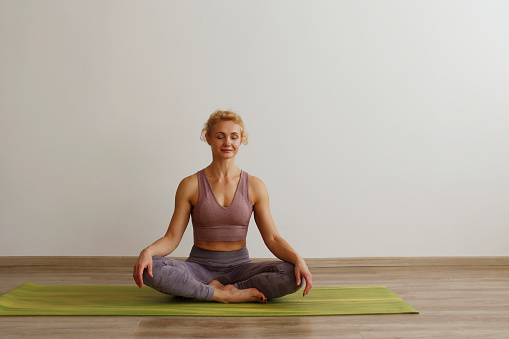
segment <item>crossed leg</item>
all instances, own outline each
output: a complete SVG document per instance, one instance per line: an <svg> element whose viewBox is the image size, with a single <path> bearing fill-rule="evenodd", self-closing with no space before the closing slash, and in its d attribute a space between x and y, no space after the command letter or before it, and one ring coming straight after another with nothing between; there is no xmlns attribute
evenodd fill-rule
<svg viewBox="0 0 509 339"><path fill-rule="evenodd" d="M297 286L295 274L295 266L291 263L280 261L269 262L247 263L243 265L230 274L228 278L232 281L233 286L241 290L254 288L259 291L268 299L278 298L295 292L301 288L303 284Z"/></svg>
<svg viewBox="0 0 509 339"><path fill-rule="evenodd" d="M195 263L191 263L163 257L153 256L153 277L150 277L146 269L143 274L144 284L160 292L167 294L202 300L214 301L224 303L251 302L265 302L267 298L259 291L255 288L249 288L239 289L231 285L223 285L218 281L213 279L213 273Z"/></svg>

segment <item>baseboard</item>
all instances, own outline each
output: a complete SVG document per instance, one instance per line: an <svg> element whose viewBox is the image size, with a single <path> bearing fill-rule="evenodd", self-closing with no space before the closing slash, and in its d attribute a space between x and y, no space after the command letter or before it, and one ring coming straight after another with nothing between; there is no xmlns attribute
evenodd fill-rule
<svg viewBox="0 0 509 339"><path fill-rule="evenodd" d="M408 266L509 266L509 256L501 256L497 257L379 257L357 258L308 258L306 261L309 267L356 267L385 266L389 267ZM0 267L39 266L66 267L66 266L81 267L132 267L136 261L137 256L0 256ZM274 258L253 258L252 261L257 261L274 260ZM183 260L186 258L175 258Z"/></svg>
<svg viewBox="0 0 509 339"><path fill-rule="evenodd" d="M31 266L41 266L64 267L68 266L79 267L131 267L135 264L137 257L133 256L0 256L0 267Z"/></svg>
<svg viewBox="0 0 509 339"><path fill-rule="evenodd" d="M314 258L306 259L308 266L313 267L393 267L410 266L414 267L419 266L509 266L509 256L499 256L495 257L481 256L477 257L465 256L463 257L377 257L355 258L322 258L318 259Z"/></svg>

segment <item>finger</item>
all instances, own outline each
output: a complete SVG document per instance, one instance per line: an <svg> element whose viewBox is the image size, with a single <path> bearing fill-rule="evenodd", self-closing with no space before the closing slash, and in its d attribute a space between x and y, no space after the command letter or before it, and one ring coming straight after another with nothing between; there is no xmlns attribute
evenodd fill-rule
<svg viewBox="0 0 509 339"><path fill-rule="evenodd" d="M305 279L305 284L306 284L305 288L303 292L303 297L307 295L309 292L309 291L311 284L311 278L309 274L305 274L303 277L304 281Z"/></svg>
<svg viewBox="0 0 509 339"><path fill-rule="evenodd" d="M304 295L308 295L310 290L311 290L312 286L312 279L310 275L308 278L307 276L306 283L306 287L304 293Z"/></svg>
<svg viewBox="0 0 509 339"><path fill-rule="evenodd" d="M296 271L298 272L295 272L296 280L297 285L300 286L301 284L301 278L300 271Z"/></svg>
<svg viewBox="0 0 509 339"><path fill-rule="evenodd" d="M142 288L143 284L143 270L139 270L138 273L138 284L139 288Z"/></svg>
<svg viewBox="0 0 509 339"><path fill-rule="evenodd" d="M133 271L133 278L137 286L138 284L139 286L138 281L138 276L137 267L135 264Z"/></svg>
<svg viewBox="0 0 509 339"><path fill-rule="evenodd" d="M306 283L306 287L304 292L304 296L309 294L309 292L312 287L311 283L307 284L309 283Z"/></svg>
<svg viewBox="0 0 509 339"><path fill-rule="evenodd" d="M152 267L152 263L151 262L148 266L148 273L150 277L153 277Z"/></svg>

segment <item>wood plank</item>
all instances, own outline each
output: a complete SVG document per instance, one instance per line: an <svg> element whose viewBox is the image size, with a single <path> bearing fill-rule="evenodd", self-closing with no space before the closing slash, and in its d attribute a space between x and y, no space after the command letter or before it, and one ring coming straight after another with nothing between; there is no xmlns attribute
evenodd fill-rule
<svg viewBox="0 0 509 339"><path fill-rule="evenodd" d="M392 267L445 266L509 266L509 256L500 256L496 257L395 257L365 258L306 258L309 267L321 268L342 267ZM0 266L4 267L23 266L53 266L51 267L64 266L99 267L132 267L136 261L137 256L0 256ZM253 258L252 260L257 262L278 259L272 258ZM185 257L175 257L175 259L185 260Z"/></svg>

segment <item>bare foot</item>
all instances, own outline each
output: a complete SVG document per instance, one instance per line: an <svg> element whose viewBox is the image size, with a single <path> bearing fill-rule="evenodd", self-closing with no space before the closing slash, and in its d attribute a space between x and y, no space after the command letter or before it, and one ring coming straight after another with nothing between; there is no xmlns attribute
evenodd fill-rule
<svg viewBox="0 0 509 339"><path fill-rule="evenodd" d="M216 289L225 289L225 285L221 284L220 282L216 280L212 280L207 284L215 288Z"/></svg>
<svg viewBox="0 0 509 339"><path fill-rule="evenodd" d="M258 302L267 303L267 298L260 291L255 288L243 289L238 289L231 285L225 285L225 289L231 293L231 298L230 302Z"/></svg>
<svg viewBox="0 0 509 339"><path fill-rule="evenodd" d="M267 298L261 292L254 288L240 290L236 288L232 285L223 285L216 280L213 280L208 284L214 287L213 301L224 303L230 303L253 302L258 302L267 303Z"/></svg>

